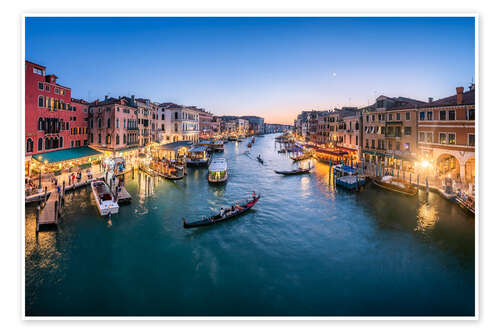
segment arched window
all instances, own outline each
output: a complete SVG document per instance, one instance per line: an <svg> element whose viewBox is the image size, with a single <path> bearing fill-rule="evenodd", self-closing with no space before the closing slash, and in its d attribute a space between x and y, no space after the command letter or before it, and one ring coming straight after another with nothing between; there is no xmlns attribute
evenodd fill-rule
<svg viewBox="0 0 500 333"><path fill-rule="evenodd" d="M177 121L178 117L178 112L175 112L175 118Z"/></svg>
<svg viewBox="0 0 500 333"><path fill-rule="evenodd" d="M30 138L27 139L26 148L26 152L33 152L33 140Z"/></svg>
<svg viewBox="0 0 500 333"><path fill-rule="evenodd" d="M43 140L44 139L40 138L38 140L38 147L37 151L42 151L43 149Z"/></svg>
<svg viewBox="0 0 500 333"><path fill-rule="evenodd" d="M127 144L126 136L127 135L123 134L123 144Z"/></svg>
<svg viewBox="0 0 500 333"><path fill-rule="evenodd" d="M116 143L115 141L116 145L119 145L119 136L120 135L116 134Z"/></svg>
<svg viewBox="0 0 500 333"><path fill-rule="evenodd" d="M90 143L94 144L93 143L93 133L90 133Z"/></svg>
<svg viewBox="0 0 500 333"><path fill-rule="evenodd" d="M93 128L93 119L90 119L90 128Z"/></svg>
<svg viewBox="0 0 500 333"><path fill-rule="evenodd" d="M52 147L54 148L58 148L59 144L59 142L58 138L53 138L52 141Z"/></svg>
<svg viewBox="0 0 500 333"><path fill-rule="evenodd" d="M108 118L107 121L107 128L108 128L112 127L109 125L111 125L110 118Z"/></svg>
<svg viewBox="0 0 500 333"><path fill-rule="evenodd" d="M178 125L176 122L174 126L175 130L174 128L175 132L178 132Z"/></svg>
<svg viewBox="0 0 500 333"><path fill-rule="evenodd" d="M44 128L43 129L44 125L43 127L44 124L43 119L40 117L38 121L38 130L43 130Z"/></svg>
<svg viewBox="0 0 500 333"><path fill-rule="evenodd" d="M62 149L63 147L63 137L60 137L59 140L59 145Z"/></svg>
<svg viewBox="0 0 500 333"><path fill-rule="evenodd" d="M50 140L51 139L47 138L45 140L45 148L46 150L51 149Z"/></svg>
<svg viewBox="0 0 500 333"><path fill-rule="evenodd" d="M44 98L43 96L39 96L38 99L38 105L39 107L43 107L44 105Z"/></svg>
<svg viewBox="0 0 500 333"><path fill-rule="evenodd" d="M101 128L101 124L102 126L101 122L101 118L98 118L98 128Z"/></svg>
<svg viewBox="0 0 500 333"><path fill-rule="evenodd" d="M110 144L111 142L111 138L110 134L107 134L106 137L106 144Z"/></svg>

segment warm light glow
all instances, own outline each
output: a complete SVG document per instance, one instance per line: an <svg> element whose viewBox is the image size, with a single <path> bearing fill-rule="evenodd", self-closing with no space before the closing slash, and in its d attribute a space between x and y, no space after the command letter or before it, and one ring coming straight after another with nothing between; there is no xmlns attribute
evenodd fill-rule
<svg viewBox="0 0 500 333"><path fill-rule="evenodd" d="M426 168L430 166L430 165L429 161L425 160L424 160L421 162L421 166L424 168Z"/></svg>

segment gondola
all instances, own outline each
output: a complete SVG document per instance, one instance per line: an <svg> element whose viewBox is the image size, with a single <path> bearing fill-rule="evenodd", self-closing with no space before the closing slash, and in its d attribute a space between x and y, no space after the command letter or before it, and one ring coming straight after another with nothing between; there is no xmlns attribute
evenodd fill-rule
<svg viewBox="0 0 500 333"><path fill-rule="evenodd" d="M281 171L275 170L275 173L287 176L288 175L293 175L309 173L312 168L297 168L299 169L291 170L287 170Z"/></svg>
<svg viewBox="0 0 500 333"><path fill-rule="evenodd" d="M208 218L203 218L202 220L191 222L187 222L184 217L182 219L183 223L183 227L186 229L190 228L203 227L213 225L217 223L232 219L243 214L253 207L257 203L260 198L260 195L257 195L251 200L245 204L240 206L241 207L232 213L230 213L230 209L225 209L225 213L224 217L219 214L213 216Z"/></svg>
<svg viewBox="0 0 500 333"><path fill-rule="evenodd" d="M261 164L265 164L264 163L263 159L259 156L258 155L257 159Z"/></svg>
<svg viewBox="0 0 500 333"><path fill-rule="evenodd" d="M252 146L252 143L248 143L247 146L249 148L253 147Z"/></svg>

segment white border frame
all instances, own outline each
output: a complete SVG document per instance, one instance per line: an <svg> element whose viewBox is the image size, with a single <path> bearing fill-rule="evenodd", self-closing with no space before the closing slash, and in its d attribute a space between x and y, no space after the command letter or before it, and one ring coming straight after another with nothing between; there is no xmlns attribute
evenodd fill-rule
<svg viewBox="0 0 500 333"><path fill-rule="evenodd" d="M232 11L222 12L188 12L176 11L160 13L142 12L128 13L124 12L120 13L101 11L97 13L88 11L79 13L71 12L40 12L25 12L20 17L21 58L19 63L20 87L20 100L21 110L19 114L21 127L21 148L18 152L21 172L19 174L20 182L24 185L25 146L24 142L25 134L25 77L24 73L25 63L25 21L27 17L117 17L255 17L358 17L362 18L379 17L473 17L475 21L475 108L477 111L480 107L479 44L479 13L397 13L352 13L322 12L311 11L307 13L290 11L286 12L259 11L237 12ZM479 117L475 122L475 176L476 198L475 231L475 316L455 316L451 317L433 316L348 316L283 316L267 317L257 316L253 317L247 316L165 316L161 317L111 316L96 317L92 316L54 316L36 317L26 316L25 311L25 216L24 191L19 191L19 198L21 205L21 240L20 244L22 257L21 274L21 288L20 293L21 319L26 321L67 320L94 320L98 321L113 320L178 320L182 321L199 320L215 321L220 320L261 320L265 321L282 320L317 320L321 321L336 320L428 320L432 321L441 320L479 320L479 240L480 186L478 173L479 167L478 151L479 143Z"/></svg>

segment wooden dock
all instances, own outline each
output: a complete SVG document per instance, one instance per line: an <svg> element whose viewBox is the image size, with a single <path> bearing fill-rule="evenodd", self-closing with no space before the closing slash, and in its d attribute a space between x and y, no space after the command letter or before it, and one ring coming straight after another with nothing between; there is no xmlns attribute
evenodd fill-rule
<svg viewBox="0 0 500 333"><path fill-rule="evenodd" d="M122 187L121 185L120 191L117 191L117 201L119 204L124 203L130 203L130 202L132 199L131 195L128 192L123 185Z"/></svg>
<svg viewBox="0 0 500 333"><path fill-rule="evenodd" d="M36 232L38 233L40 230L40 226L56 226L59 224L61 212L61 203L62 199L60 194L53 193L44 204L43 209L39 206L37 207L36 220Z"/></svg>

